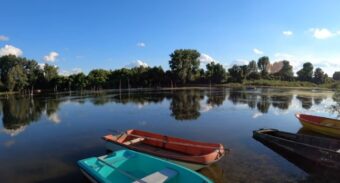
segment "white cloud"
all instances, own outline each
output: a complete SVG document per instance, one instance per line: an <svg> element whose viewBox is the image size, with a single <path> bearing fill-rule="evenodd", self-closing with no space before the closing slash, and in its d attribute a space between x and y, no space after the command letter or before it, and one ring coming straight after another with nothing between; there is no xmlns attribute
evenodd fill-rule
<svg viewBox="0 0 340 183"><path fill-rule="evenodd" d="M135 45L138 45L136 46L142 48L146 47L146 44L143 42L139 42Z"/></svg>
<svg viewBox="0 0 340 183"><path fill-rule="evenodd" d="M283 35L288 37L293 35L293 32L288 30L287 31L283 31L282 33Z"/></svg>
<svg viewBox="0 0 340 183"><path fill-rule="evenodd" d="M45 62L55 62L55 61L59 55L60 54L54 51L51 52L47 55L43 57L45 58L43 58Z"/></svg>
<svg viewBox="0 0 340 183"><path fill-rule="evenodd" d="M0 35L0 41L8 41L9 39L10 38L4 35Z"/></svg>
<svg viewBox="0 0 340 183"><path fill-rule="evenodd" d="M74 74L82 73L82 69L80 68L74 68L71 70L61 70L59 73L60 75L67 76Z"/></svg>
<svg viewBox="0 0 340 183"><path fill-rule="evenodd" d="M13 137L14 136L16 136L21 133L26 129L26 126L22 126L16 129L3 129L3 132L7 134L8 134Z"/></svg>
<svg viewBox="0 0 340 183"><path fill-rule="evenodd" d="M126 68L142 67L140 66L144 67L148 67L148 64L144 62L141 60L137 60L133 62L132 62L129 64L124 67Z"/></svg>
<svg viewBox="0 0 340 183"><path fill-rule="evenodd" d="M0 58L1 56L10 55L21 56L23 54L22 50L11 45L5 45L4 47L0 48Z"/></svg>
<svg viewBox="0 0 340 183"><path fill-rule="evenodd" d="M259 117L263 116L263 113L259 112L255 112L252 116L253 119L259 118Z"/></svg>
<svg viewBox="0 0 340 183"><path fill-rule="evenodd" d="M199 58L198 58L201 63L207 64L213 62L213 61L216 62L215 59L214 59L210 56L206 54L202 53Z"/></svg>
<svg viewBox="0 0 340 183"><path fill-rule="evenodd" d="M254 48L253 51L255 54L260 55L264 54L264 52L256 48Z"/></svg>
<svg viewBox="0 0 340 183"><path fill-rule="evenodd" d="M39 68L42 69L43 69L46 63L38 63Z"/></svg>
<svg viewBox="0 0 340 183"><path fill-rule="evenodd" d="M200 112L205 113L203 112L207 112L213 109L213 106L211 104L201 103L200 108Z"/></svg>
<svg viewBox="0 0 340 183"><path fill-rule="evenodd" d="M329 30L325 28L312 28L311 27L310 32L312 32L314 38L319 39L326 39L332 37L336 35L336 33L334 33Z"/></svg>
<svg viewBox="0 0 340 183"><path fill-rule="evenodd" d="M52 122L56 124L58 124L62 121L61 120L58 114L56 112L51 114L48 116L48 119Z"/></svg>

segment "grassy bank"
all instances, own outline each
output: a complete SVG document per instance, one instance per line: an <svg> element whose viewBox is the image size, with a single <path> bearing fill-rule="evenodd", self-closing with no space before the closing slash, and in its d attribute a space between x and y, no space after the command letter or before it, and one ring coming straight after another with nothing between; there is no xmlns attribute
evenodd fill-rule
<svg viewBox="0 0 340 183"><path fill-rule="evenodd" d="M218 85L218 86L233 87L244 87L248 86L265 87L278 87L301 88L311 88L330 89L334 89L339 90L340 88L340 82L334 82L318 85L314 83L310 82L292 81L269 80L256 80L250 81L252 80L247 80L242 83L230 83Z"/></svg>

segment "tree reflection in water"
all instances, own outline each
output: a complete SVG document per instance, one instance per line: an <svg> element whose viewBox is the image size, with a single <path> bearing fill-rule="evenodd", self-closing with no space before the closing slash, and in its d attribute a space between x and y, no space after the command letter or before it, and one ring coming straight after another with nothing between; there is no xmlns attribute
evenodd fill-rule
<svg viewBox="0 0 340 183"><path fill-rule="evenodd" d="M194 120L200 117L201 113L212 109L212 108L221 106L227 99L233 104L244 104L252 109L256 109L262 113L268 113L271 107L283 110L287 110L290 106L292 102L293 96L290 92L284 92L278 89L262 88L250 91L243 89L231 88L215 89L204 90L200 89L166 90L151 90L127 92L115 92L77 93L72 93L54 95L27 97L9 96L8 98L0 99L0 106L4 128L8 130L15 130L27 125L34 121L38 121L44 113L49 119L55 123L59 123L60 119L57 113L61 102L68 101L82 104L89 102L95 105L104 105L110 103L126 104L130 103L141 106L160 103L164 101L170 101L169 108L171 112L171 116L178 120ZM319 105L325 98L325 96L319 95L313 97L302 95L296 95L297 100L301 102L304 109L310 109L313 104ZM340 91L333 94L333 99L336 103L329 108L330 112L340 115Z"/></svg>
<svg viewBox="0 0 340 183"><path fill-rule="evenodd" d="M190 120L197 119L200 115L200 111L199 113L200 107L200 102L204 97L204 92L201 90L181 90L176 92L175 92L173 96L172 95L172 100L170 104L170 110L172 111L171 116L172 116L177 120Z"/></svg>
<svg viewBox="0 0 340 183"><path fill-rule="evenodd" d="M23 126L27 125L32 122L35 121L39 120L43 112L45 111L46 107L46 102L43 100L36 100L32 98L22 97L9 96L7 99L2 100L2 105L3 117L2 119L4 128L12 130L14 130L18 129Z"/></svg>
<svg viewBox="0 0 340 183"><path fill-rule="evenodd" d="M329 111L333 114L336 114L338 119L339 117L340 119L340 91L336 91L333 95L332 98L335 103L336 104L334 104L329 107Z"/></svg>
<svg viewBox="0 0 340 183"><path fill-rule="evenodd" d="M301 102L302 106L302 108L307 109L307 110L311 108L313 105L312 97L310 96L297 95L297 96L296 98Z"/></svg>

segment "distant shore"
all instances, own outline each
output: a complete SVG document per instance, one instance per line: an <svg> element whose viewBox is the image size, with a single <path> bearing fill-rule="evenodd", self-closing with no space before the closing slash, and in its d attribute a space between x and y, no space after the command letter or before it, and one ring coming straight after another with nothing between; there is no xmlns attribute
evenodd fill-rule
<svg viewBox="0 0 340 183"><path fill-rule="evenodd" d="M79 91L81 90L61 91L56 92L50 91L43 91L40 93L33 94L35 95L44 94L64 94L72 92L95 93L107 92L112 91L116 92L123 91L123 92L128 91L132 91L163 90L169 90L192 89L197 89L220 88L222 87L227 88L245 88L249 89L264 88L276 88L299 89L307 89L330 90L340 90L340 83L333 83L318 85L308 82L301 82L295 81L291 82L285 81L260 80L259 80L253 81L246 81L243 83L236 83L214 84L179 84L174 87L164 87L142 88L123 88L121 89L117 88L111 89L89 90L85 90ZM21 94L18 92L0 92L0 96L5 96L10 95ZM27 95L26 93L21 95Z"/></svg>

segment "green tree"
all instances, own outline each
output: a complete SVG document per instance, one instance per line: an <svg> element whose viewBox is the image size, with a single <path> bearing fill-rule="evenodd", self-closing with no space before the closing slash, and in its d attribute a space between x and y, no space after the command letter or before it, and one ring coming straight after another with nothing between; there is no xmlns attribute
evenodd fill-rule
<svg viewBox="0 0 340 183"><path fill-rule="evenodd" d="M13 91L15 89L18 91L20 91L25 88L28 84L27 79L27 77L22 66L20 65L16 65L10 69L7 74L7 80L6 84L7 88L9 91Z"/></svg>
<svg viewBox="0 0 340 183"><path fill-rule="evenodd" d="M246 66L243 66L233 65L233 67L228 69L228 71L230 76L229 80L230 80L234 82L243 82L243 81L245 78L245 71Z"/></svg>
<svg viewBox="0 0 340 183"><path fill-rule="evenodd" d="M303 64L303 68L297 72L298 78L298 80L303 81L312 81L313 77L313 70L314 68L312 63L308 62L307 62Z"/></svg>
<svg viewBox="0 0 340 183"><path fill-rule="evenodd" d="M336 71L338 72L334 72L333 77L334 80L339 81L340 81L340 71Z"/></svg>
<svg viewBox="0 0 340 183"><path fill-rule="evenodd" d="M95 89L102 89L105 85L108 79L108 77L110 73L109 71L102 69L95 69L91 71L90 72L88 75L88 79L90 86L94 88Z"/></svg>
<svg viewBox="0 0 340 183"><path fill-rule="evenodd" d="M270 63L269 57L265 56L259 58L257 63L258 67L261 72L262 77L267 77L268 75L268 67Z"/></svg>
<svg viewBox="0 0 340 183"><path fill-rule="evenodd" d="M33 60L28 60L24 65L25 71L27 76L28 86L30 88L31 92L31 94L33 94L34 88L38 81L38 79L42 74L43 76L43 72L37 62Z"/></svg>
<svg viewBox="0 0 340 183"><path fill-rule="evenodd" d="M49 82L56 78L58 75L58 67L52 65L46 64L45 64L43 69L44 77L47 82Z"/></svg>
<svg viewBox="0 0 340 183"><path fill-rule="evenodd" d="M250 80L256 80L260 79L261 76L258 71L258 67L256 61L252 60L253 61L250 61L247 67L247 71L246 78Z"/></svg>
<svg viewBox="0 0 340 183"><path fill-rule="evenodd" d="M293 72L293 68L290 64L289 61L284 60L284 61L280 62L282 63L282 67L280 71L274 74L274 76L278 77L279 79L289 81L293 80L294 76Z"/></svg>
<svg viewBox="0 0 340 183"><path fill-rule="evenodd" d="M198 51L190 49L179 49L170 54L171 59L169 62L170 67L172 72L177 76L179 82L183 83L184 84L191 81L195 80L197 76L199 69L200 61L197 59L200 57L200 53Z"/></svg>
<svg viewBox="0 0 340 183"><path fill-rule="evenodd" d="M327 76L321 68L316 68L315 72L314 73L314 77L313 79L316 84L321 84L325 83L325 82L327 78Z"/></svg>
<svg viewBox="0 0 340 183"><path fill-rule="evenodd" d="M87 76L83 73L77 73L79 74L74 74L68 77L74 78L72 80L72 87L77 90L83 90L85 87L86 89L86 87L88 83L86 77Z"/></svg>
<svg viewBox="0 0 340 183"><path fill-rule="evenodd" d="M226 76L226 71L222 65L218 63L216 64L213 62L210 63L209 62L206 66L207 72L206 70L206 75L212 83L221 83L225 80Z"/></svg>

